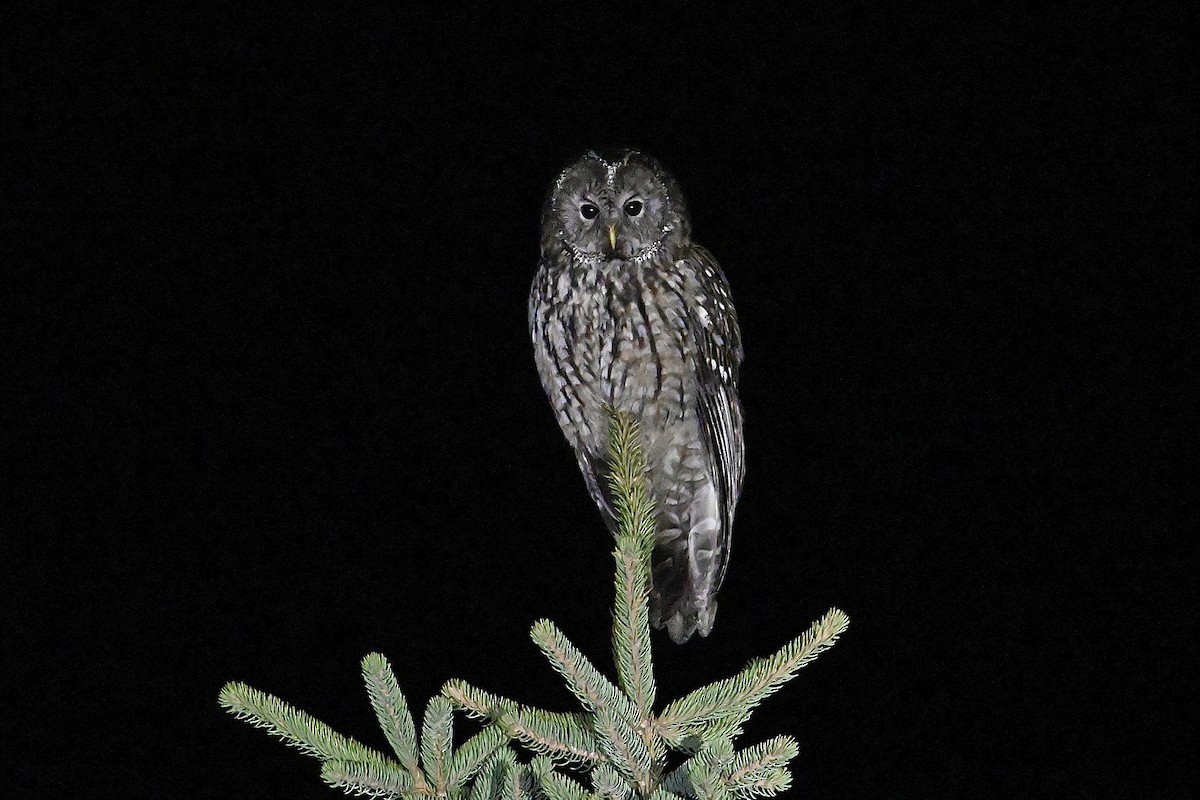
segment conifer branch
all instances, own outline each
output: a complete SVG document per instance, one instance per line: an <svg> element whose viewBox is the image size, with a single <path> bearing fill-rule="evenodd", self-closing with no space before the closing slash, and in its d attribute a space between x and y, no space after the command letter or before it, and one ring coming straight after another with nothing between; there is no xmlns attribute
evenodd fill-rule
<svg viewBox="0 0 1200 800"><path fill-rule="evenodd" d="M584 763L597 762L602 758L586 715L544 711L532 708L478 689L461 680L450 680L443 686L442 693L458 706L473 716L493 722L507 734L535 752L569 763Z"/></svg>
<svg viewBox="0 0 1200 800"><path fill-rule="evenodd" d="M732 796L740 799L748 798L773 796L790 788L793 775L787 767L776 767L758 773L735 784L729 784L729 789Z"/></svg>
<svg viewBox="0 0 1200 800"><path fill-rule="evenodd" d="M341 760L333 760L322 763L321 778L329 785L355 795L386 798L420 797L424 794L414 791L410 774L394 767L382 767L378 764Z"/></svg>
<svg viewBox="0 0 1200 800"><path fill-rule="evenodd" d="M660 786L650 795L649 800L686 800L684 795L677 794Z"/></svg>
<svg viewBox="0 0 1200 800"><path fill-rule="evenodd" d="M636 712L628 698L585 657L549 619L543 619L534 624L530 635L555 669L566 680L568 687L586 709L593 712L606 708L629 722L636 719Z"/></svg>
<svg viewBox="0 0 1200 800"><path fill-rule="evenodd" d="M413 785L421 789L427 788L418 758L416 729L410 710L396 680L390 664L384 656L378 653L371 653L362 660L362 671L370 700L380 726L399 761L410 774Z"/></svg>
<svg viewBox="0 0 1200 800"><path fill-rule="evenodd" d="M719 775L709 760L702 757L693 757L689 772L689 785L692 795L700 800L728 800L729 794L728 789L720 779Z"/></svg>
<svg viewBox="0 0 1200 800"><path fill-rule="evenodd" d="M444 684L440 693L447 697L460 709L473 718L485 720L497 720L501 715L517 710L518 706L516 702L482 690L460 679L452 679Z"/></svg>
<svg viewBox="0 0 1200 800"><path fill-rule="evenodd" d="M764 793L753 789L773 783L773 777L781 770L791 778L786 766L798 754L799 748L795 740L789 736L778 736L748 748L736 754L728 766L725 779L728 785L740 796L751 796Z"/></svg>
<svg viewBox="0 0 1200 800"><path fill-rule="evenodd" d="M631 793L632 788L629 782L624 778L609 764L599 764L593 770L591 776L593 793L603 800L626 800Z"/></svg>
<svg viewBox="0 0 1200 800"><path fill-rule="evenodd" d="M619 685L632 700L640 719L649 716L655 703L656 689L652 668L648 604L650 554L653 547L655 525L652 501L646 483L646 467L637 422L630 413L612 411L609 483L620 522L617 547L614 553L616 573L613 619L613 649Z"/></svg>
<svg viewBox="0 0 1200 800"><path fill-rule="evenodd" d="M451 788L461 787L476 774L493 754L507 743L508 737L500 728L489 726L466 741L454 753L449 765L447 782Z"/></svg>
<svg viewBox="0 0 1200 800"><path fill-rule="evenodd" d="M663 787L688 797L695 797L697 792L693 775L715 775L725 771L734 758L733 745L730 737L715 736L698 747L695 754L686 760L664 778L662 782Z"/></svg>
<svg viewBox="0 0 1200 800"><path fill-rule="evenodd" d="M503 717L496 722L507 734L535 752L569 764L595 763L602 759L595 736L583 715L564 714L526 709L521 712Z"/></svg>
<svg viewBox="0 0 1200 800"><path fill-rule="evenodd" d="M662 787L687 796L716 795L725 794L738 799L772 795L784 790L790 783L791 775L786 765L799 751L792 737L779 736L735 754L729 739L722 739L686 761L664 778Z"/></svg>
<svg viewBox="0 0 1200 800"><path fill-rule="evenodd" d="M709 684L668 705L661 715L655 716L656 687L652 667L648 603L655 520L637 422L633 416L612 410L608 481L619 523L614 560L613 651L618 681L607 679L549 619L536 622L530 635L582 705L585 713L549 712L486 692L460 680L449 680L425 708L419 739L413 717L387 659L375 652L362 659L362 670L370 701L396 761L351 739L277 698L236 682L224 686L219 701L228 711L322 761L322 779L352 794L408 800L631 800L636 793L638 800L746 800L778 794L791 784L788 763L799 751L794 739L783 735L738 752L732 746L755 707L837 640L849 621L837 608L770 657L751 661L738 675ZM453 708L488 724L456 750L453 746ZM590 771L590 787L556 770L556 763ZM662 776L668 749L691 755L677 768ZM529 765L519 764L508 740L520 743L536 754Z"/></svg>
<svg viewBox="0 0 1200 800"><path fill-rule="evenodd" d="M325 760L339 759L363 762L387 763L386 757L354 740L339 734L323 722L275 697L238 682L225 684L219 695L219 703L237 718L265 730L306 754Z"/></svg>
<svg viewBox="0 0 1200 800"><path fill-rule="evenodd" d="M550 759L544 756L537 756L530 762L530 766L543 792L549 800L591 800L592 796L583 785L571 778L555 771L553 763Z"/></svg>
<svg viewBox="0 0 1200 800"><path fill-rule="evenodd" d="M531 800L535 798L542 800L543 796L538 789L538 782L529 766L518 763L511 749L498 750L493 759L485 769L492 800Z"/></svg>
<svg viewBox="0 0 1200 800"><path fill-rule="evenodd" d="M520 774L520 767L517 763L514 753L508 747L496 751L483 765L478 776L473 784L468 800L501 800L501 798L515 798L519 796Z"/></svg>
<svg viewBox="0 0 1200 800"><path fill-rule="evenodd" d="M453 735L453 708L449 700L442 696L434 696L427 705L423 719L421 738L421 759L427 778L433 785L434 792L439 795L445 795L448 789L448 770L447 759L451 751Z"/></svg>
<svg viewBox="0 0 1200 800"><path fill-rule="evenodd" d="M681 739L715 720L733 720L739 725L747 719L756 705L794 677L798 671L835 643L839 635L845 631L850 620L837 608L830 610L804 634L786 645L780 651L765 659L755 659L738 675L706 686L669 705L658 720L664 731L672 739Z"/></svg>
<svg viewBox="0 0 1200 800"><path fill-rule="evenodd" d="M692 760L690 757L665 776L660 784L660 789L685 797L694 797L694 792L691 785L690 772L692 765Z"/></svg>
<svg viewBox="0 0 1200 800"><path fill-rule="evenodd" d="M701 756L719 768L723 771L733 762L735 755L732 738L728 736L722 736L705 743Z"/></svg>
<svg viewBox="0 0 1200 800"><path fill-rule="evenodd" d="M613 768L631 782L634 789L642 796L649 794L656 782L653 755L635 730L606 710L600 710L595 713L593 723L600 748Z"/></svg>

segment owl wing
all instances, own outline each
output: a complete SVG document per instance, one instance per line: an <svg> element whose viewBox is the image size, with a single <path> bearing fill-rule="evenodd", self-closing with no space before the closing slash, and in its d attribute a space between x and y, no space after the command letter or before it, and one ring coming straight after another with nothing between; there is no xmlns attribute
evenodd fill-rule
<svg viewBox="0 0 1200 800"><path fill-rule="evenodd" d="M689 327L697 352L698 404L700 426L713 462L713 477L720 499L723 559L714 588L721 587L728 562L734 512L741 490L745 470L742 407L736 391L743 354L740 331L727 280L715 258L703 247L693 245L689 259L701 288L698 301L690 316Z"/></svg>

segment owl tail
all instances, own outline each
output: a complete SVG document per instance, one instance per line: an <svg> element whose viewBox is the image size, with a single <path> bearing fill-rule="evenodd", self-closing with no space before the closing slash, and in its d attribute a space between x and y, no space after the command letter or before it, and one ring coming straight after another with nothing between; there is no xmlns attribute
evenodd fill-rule
<svg viewBox="0 0 1200 800"><path fill-rule="evenodd" d="M717 608L716 598L711 598L704 606L676 604L668 617L661 607L655 611L652 606L652 620L655 627L661 629L665 627L672 640L677 644L685 644L696 631L704 638L711 632Z"/></svg>
<svg viewBox="0 0 1200 800"><path fill-rule="evenodd" d="M725 555L720 520L713 516L705 516L694 525L682 527L667 524L658 530L652 562L652 582L650 612L651 623L658 629L665 628L674 642L682 645L698 632L703 638L711 632L717 609L716 596Z"/></svg>

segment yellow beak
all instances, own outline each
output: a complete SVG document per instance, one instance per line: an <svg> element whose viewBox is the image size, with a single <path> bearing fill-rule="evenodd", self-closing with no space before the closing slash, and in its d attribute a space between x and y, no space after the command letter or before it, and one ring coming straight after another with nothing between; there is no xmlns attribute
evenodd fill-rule
<svg viewBox="0 0 1200 800"><path fill-rule="evenodd" d="M614 251L616 249L617 233L617 225L609 225L608 228L608 234L611 247Z"/></svg>

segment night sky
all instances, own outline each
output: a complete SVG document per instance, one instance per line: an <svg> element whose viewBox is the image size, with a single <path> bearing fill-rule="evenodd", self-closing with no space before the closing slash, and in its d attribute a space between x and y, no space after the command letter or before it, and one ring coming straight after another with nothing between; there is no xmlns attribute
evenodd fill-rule
<svg viewBox="0 0 1200 800"><path fill-rule="evenodd" d="M1183 109L1196 75L1183 67L1185 13L1120 9L1047 13L1002 6L930 12L824 3L791 19L741 8L720 15L690 3L538 13L495 2L430 13L394 4L301 4L270 14L220 2L193 11L65 3L5 25L2 255L6 414L3 429L4 665L8 796L331 798L314 761L221 712L216 692L231 679L277 694L373 747L385 748L358 675L362 655L384 652L416 708L455 676L527 703L574 711L574 701L527 636L533 621L549 616L610 675L611 543L539 387L526 325L526 295L538 260L539 208L557 171L590 147L637 146L678 176L692 211L695 236L724 266L741 320L748 471L713 635L679 647L655 633L660 698L673 699L780 647L834 605L852 618L847 636L762 706L739 745L787 732L801 742L789 798L1186 796L1197 781L1196 721L1176 697L1196 685L1195 470L1196 263L1195 124Z"/></svg>

